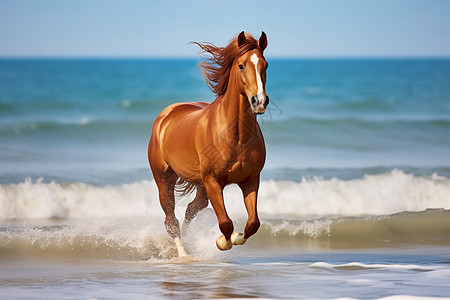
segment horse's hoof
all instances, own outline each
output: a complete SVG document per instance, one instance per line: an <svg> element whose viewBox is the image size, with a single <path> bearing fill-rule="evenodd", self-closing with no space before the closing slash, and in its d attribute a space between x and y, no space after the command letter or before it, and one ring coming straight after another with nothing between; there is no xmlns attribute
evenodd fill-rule
<svg viewBox="0 0 450 300"><path fill-rule="evenodd" d="M243 245L246 241L247 239L244 238L244 234L239 232L233 232L233 234L231 236L231 241L232 245Z"/></svg>
<svg viewBox="0 0 450 300"><path fill-rule="evenodd" d="M226 240L225 236L223 234L216 239L216 245L218 249L224 251L228 250L232 248L232 244L231 240Z"/></svg>

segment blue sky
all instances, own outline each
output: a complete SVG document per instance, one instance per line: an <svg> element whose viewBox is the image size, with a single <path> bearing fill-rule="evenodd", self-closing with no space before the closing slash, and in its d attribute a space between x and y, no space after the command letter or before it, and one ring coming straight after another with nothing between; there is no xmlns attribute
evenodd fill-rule
<svg viewBox="0 0 450 300"><path fill-rule="evenodd" d="M141 57L196 57L199 49L193 45L187 45L189 41L211 42L222 46L243 29L258 37L263 29L268 34L269 46L265 55L275 57L381 57L450 56L450 1L444 0L304 0L254 1L232 0L155 1L145 0L0 0L0 56Z"/></svg>

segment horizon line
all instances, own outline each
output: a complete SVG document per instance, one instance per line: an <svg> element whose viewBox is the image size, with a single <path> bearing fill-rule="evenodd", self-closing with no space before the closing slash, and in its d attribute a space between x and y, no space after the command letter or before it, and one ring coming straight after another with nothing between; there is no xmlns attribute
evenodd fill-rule
<svg viewBox="0 0 450 300"><path fill-rule="evenodd" d="M109 60L126 60L143 60L147 59L156 60L206 60L201 55L197 56L179 56L141 55L143 56L135 55L61 55L0 55L0 59L4 60L13 59L67 59L80 60L84 59L88 60L95 59L102 60L100 59ZM314 56L310 55L296 56L288 56L272 55L265 56L269 59L284 60L305 59L381 59L450 59L450 54L448 55L346 55Z"/></svg>

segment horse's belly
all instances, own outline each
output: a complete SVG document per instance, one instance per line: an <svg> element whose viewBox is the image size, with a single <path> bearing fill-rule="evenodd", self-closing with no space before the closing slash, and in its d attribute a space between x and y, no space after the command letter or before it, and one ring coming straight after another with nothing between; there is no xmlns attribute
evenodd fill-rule
<svg viewBox="0 0 450 300"><path fill-rule="evenodd" d="M200 172L199 167L198 156L192 154L180 147L180 148L174 150L173 148L170 152L170 155L165 155L165 160L175 172L177 175L190 182L200 180Z"/></svg>

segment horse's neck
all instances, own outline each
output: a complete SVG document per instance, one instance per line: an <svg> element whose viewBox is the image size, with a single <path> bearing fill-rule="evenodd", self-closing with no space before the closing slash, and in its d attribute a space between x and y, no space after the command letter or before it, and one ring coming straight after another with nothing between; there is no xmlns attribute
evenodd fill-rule
<svg viewBox="0 0 450 300"><path fill-rule="evenodd" d="M256 116L252 111L246 97L239 93L237 89L233 88L233 85L229 85L229 89L220 101L220 110L224 117L221 118L222 125L231 138L237 139L236 142L242 142L251 139L255 136L255 132L258 128Z"/></svg>

